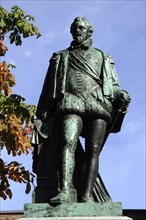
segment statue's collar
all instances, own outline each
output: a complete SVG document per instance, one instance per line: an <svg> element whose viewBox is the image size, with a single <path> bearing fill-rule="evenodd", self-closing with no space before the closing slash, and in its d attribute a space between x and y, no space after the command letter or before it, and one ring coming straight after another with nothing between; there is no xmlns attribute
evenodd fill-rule
<svg viewBox="0 0 146 220"><path fill-rule="evenodd" d="M92 43L92 39L90 38L89 38L81 44L78 44L74 41L71 42L70 47L72 49L81 48L86 50L87 49L90 47L91 47Z"/></svg>

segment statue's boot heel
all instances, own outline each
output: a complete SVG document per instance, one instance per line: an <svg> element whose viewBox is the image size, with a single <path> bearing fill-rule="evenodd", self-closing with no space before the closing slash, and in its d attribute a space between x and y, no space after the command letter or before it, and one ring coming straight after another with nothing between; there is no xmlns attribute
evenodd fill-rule
<svg viewBox="0 0 146 220"><path fill-rule="evenodd" d="M91 197L85 197L87 196L81 198L81 202L86 203L90 203L94 202L94 199Z"/></svg>

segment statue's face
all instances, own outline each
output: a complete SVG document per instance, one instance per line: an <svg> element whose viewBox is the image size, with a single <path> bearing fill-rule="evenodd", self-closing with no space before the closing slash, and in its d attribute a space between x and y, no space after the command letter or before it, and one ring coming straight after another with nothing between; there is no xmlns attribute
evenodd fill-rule
<svg viewBox="0 0 146 220"><path fill-rule="evenodd" d="M86 23L87 22L81 21L79 21L75 23L72 30L72 35L75 42L80 43L84 42L89 36L89 29Z"/></svg>

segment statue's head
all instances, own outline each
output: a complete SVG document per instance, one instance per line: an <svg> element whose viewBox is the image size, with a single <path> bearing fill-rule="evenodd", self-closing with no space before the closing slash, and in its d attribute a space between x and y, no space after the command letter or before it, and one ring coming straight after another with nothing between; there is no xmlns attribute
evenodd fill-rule
<svg viewBox="0 0 146 220"><path fill-rule="evenodd" d="M80 43L84 42L86 39L91 38L93 32L93 28L89 20L88 20L84 17L76 17L71 25L70 29L70 33L71 33L75 42Z"/></svg>

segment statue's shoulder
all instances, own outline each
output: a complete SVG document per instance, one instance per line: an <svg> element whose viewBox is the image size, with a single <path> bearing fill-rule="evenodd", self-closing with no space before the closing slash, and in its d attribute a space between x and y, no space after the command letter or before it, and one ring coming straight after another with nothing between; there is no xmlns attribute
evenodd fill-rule
<svg viewBox="0 0 146 220"><path fill-rule="evenodd" d="M94 48L92 49L96 52L94 53L98 53L103 54L101 55L105 58L109 57L109 55L100 49L98 48Z"/></svg>
<svg viewBox="0 0 146 220"><path fill-rule="evenodd" d="M64 50L57 51L52 54L52 58L57 58L66 53L68 53L69 49L68 48L66 49L62 49Z"/></svg>
<svg viewBox="0 0 146 220"><path fill-rule="evenodd" d="M112 56L101 50L97 48L95 48L93 49L99 53L99 51L102 55L105 61L109 62L110 63L114 63Z"/></svg>

